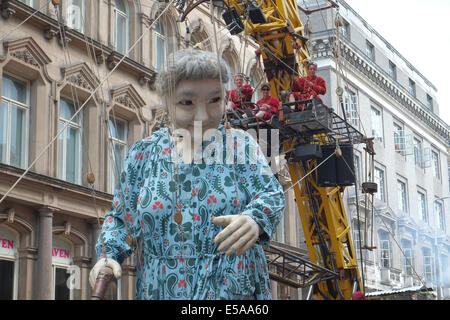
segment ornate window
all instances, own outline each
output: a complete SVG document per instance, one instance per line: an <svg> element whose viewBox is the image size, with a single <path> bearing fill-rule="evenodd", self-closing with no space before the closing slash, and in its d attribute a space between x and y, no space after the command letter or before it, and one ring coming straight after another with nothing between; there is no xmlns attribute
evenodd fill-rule
<svg viewBox="0 0 450 320"><path fill-rule="evenodd" d="M28 122L30 105L30 94L29 81L24 81L7 75L3 75L2 80L0 120L0 162L16 167L23 168L27 165L28 151Z"/></svg>
<svg viewBox="0 0 450 320"><path fill-rule="evenodd" d="M114 37L114 44L116 51L120 53L125 55L127 53L129 44L129 13L128 6L126 1L120 0L115 0L114 15L114 19L115 23L114 28L115 32Z"/></svg>
<svg viewBox="0 0 450 320"><path fill-rule="evenodd" d="M64 131L58 136L58 177L63 180L74 183L79 184L81 183L81 156L82 152L81 143L82 115L79 114L71 120L71 119L77 110L73 102L64 98L60 98L60 109L58 133L60 131L67 125Z"/></svg>

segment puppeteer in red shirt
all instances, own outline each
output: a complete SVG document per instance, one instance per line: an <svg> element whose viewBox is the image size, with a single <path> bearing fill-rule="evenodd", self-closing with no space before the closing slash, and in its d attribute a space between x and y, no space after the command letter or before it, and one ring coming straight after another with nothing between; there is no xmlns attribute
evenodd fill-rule
<svg viewBox="0 0 450 320"><path fill-rule="evenodd" d="M242 86L241 90L237 89L234 89L230 91L227 91L227 95L226 97L229 102L231 100L234 104L234 110L235 110L242 107L243 102L250 102L252 98L253 92L253 88L249 85L247 84ZM248 107L252 107L254 106L250 106Z"/></svg>
<svg viewBox="0 0 450 320"><path fill-rule="evenodd" d="M308 76L297 79L293 84L292 89L295 99L296 100L307 100L313 97L317 98L322 102L319 95L324 95L326 92L326 84L324 79L316 75L312 76Z"/></svg>
<svg viewBox="0 0 450 320"><path fill-rule="evenodd" d="M268 98L263 98L257 101L257 105L259 106L261 110L265 112L263 119L265 120L269 120L272 116L278 113L279 105L280 107L280 102L278 99L271 96L266 97ZM266 106L263 105L268 105Z"/></svg>

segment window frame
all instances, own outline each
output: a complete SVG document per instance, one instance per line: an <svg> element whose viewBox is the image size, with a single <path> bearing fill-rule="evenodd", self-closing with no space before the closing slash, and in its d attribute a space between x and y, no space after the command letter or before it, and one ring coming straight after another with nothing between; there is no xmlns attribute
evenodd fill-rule
<svg viewBox="0 0 450 320"><path fill-rule="evenodd" d="M432 97L428 94L426 94L426 105L429 109L429 110L433 111L434 104L434 100L433 97Z"/></svg>
<svg viewBox="0 0 450 320"><path fill-rule="evenodd" d="M395 63L393 63L390 59L389 61L389 74L392 80L397 81L397 67Z"/></svg>
<svg viewBox="0 0 450 320"><path fill-rule="evenodd" d="M433 207L433 212L437 219L438 228L442 231L446 231L445 211L445 209L443 203L438 199L437 198L434 202ZM436 207L437 209L437 204L440 209L437 213Z"/></svg>
<svg viewBox="0 0 450 320"><path fill-rule="evenodd" d="M379 232L380 254L380 266L383 268L388 268L388 269L392 268L392 258L393 258L391 242L389 238L389 233L386 231L382 230ZM387 248L384 248L384 244L387 244ZM387 257L383 255L383 253L387 253ZM384 236L385 234L386 238L382 237L382 235ZM387 260L387 266L385 263Z"/></svg>
<svg viewBox="0 0 450 320"><path fill-rule="evenodd" d="M421 138L415 137L414 136L413 141L414 159L415 165L422 169L424 168L424 163L423 146L423 142Z"/></svg>
<svg viewBox="0 0 450 320"><path fill-rule="evenodd" d="M113 7L115 8L113 9L114 15L114 47L116 51L126 56L128 56L130 34L130 25L129 8L128 1L124 0L114 0ZM118 19L118 16L125 18L125 24L126 28L125 33L125 39L124 48L125 48L124 52L119 51L118 48L118 27L117 23ZM128 12L123 12L119 9L116 6L116 1L122 1L127 11Z"/></svg>
<svg viewBox="0 0 450 320"><path fill-rule="evenodd" d="M61 98L71 103L74 107L76 113L77 111L76 107L74 103L71 99L64 96L61 96L59 100L58 119L58 132L60 131L59 126L62 121L64 127L66 122L68 124L60 135L63 135L63 147L61 151L59 141L58 142L58 178L67 182L77 184L81 184L82 178L81 180L82 172L82 146L83 124L83 115L81 111L77 116L79 117L79 124L72 122L67 119L61 118ZM66 143L67 131L67 127L78 127L78 137L79 141L78 146L78 171L75 183L67 180L67 169L66 165L67 147ZM62 152L62 168L60 168L61 162L60 164L59 153Z"/></svg>
<svg viewBox="0 0 450 320"><path fill-rule="evenodd" d="M370 41L366 40L366 48L365 53L368 58L372 61L375 62L375 48L373 44Z"/></svg>
<svg viewBox="0 0 450 320"><path fill-rule="evenodd" d="M341 35L346 39L351 40L350 33L350 25L348 21L344 19L341 20L343 20L343 24L341 30Z"/></svg>
<svg viewBox="0 0 450 320"><path fill-rule="evenodd" d="M383 115L382 110L380 110L372 105L371 106L371 124L372 136L377 139L381 142L384 142L384 136L383 119ZM380 130L379 135L375 134L379 132L373 132ZM375 116L378 118L376 122L375 120ZM375 111L377 114L373 115ZM374 126L376 126L379 128L374 128Z"/></svg>
<svg viewBox="0 0 450 320"><path fill-rule="evenodd" d="M3 102L5 98L8 102L7 111L7 124L6 131L7 135L6 148L6 160L5 164L12 165L10 160L11 154L11 142L10 138L11 134L11 103L18 106L20 108L25 110L25 115L23 133L23 145L21 150L23 162L19 168L25 169L28 165L29 157L29 135L30 123L31 101L31 81L15 75L8 72L4 72L2 76L2 89L3 87L3 78L6 77L25 83L26 87L26 95L25 100L27 104L25 105L21 102L13 100L14 99L4 97L0 90L0 114L3 107ZM0 163L5 163L2 162L0 157Z"/></svg>
<svg viewBox="0 0 450 320"><path fill-rule="evenodd" d="M155 26L154 33L155 33L154 40L155 38L154 55L155 59L154 61L156 70L159 72L164 65L166 56L168 51L167 35L167 31L164 25L164 20L160 20ZM159 55L158 54L161 49L163 52L162 56L164 57L162 61L159 61L158 57ZM158 42L161 41L162 43L162 49Z"/></svg>
<svg viewBox="0 0 450 320"><path fill-rule="evenodd" d="M375 193L375 197L381 201L386 202L386 195L385 190L386 192L385 183L385 170L375 166L374 168L374 182L376 182L378 186L378 191L379 192ZM381 172L381 180L375 173L376 172ZM380 195L380 197L376 196L379 195Z"/></svg>
<svg viewBox="0 0 450 320"><path fill-rule="evenodd" d="M427 208L427 201L426 192L421 189L419 189L417 190L418 202L418 211L420 215L420 219L428 224L429 224L429 216ZM423 203L422 205L422 201L421 196L423 196Z"/></svg>
<svg viewBox="0 0 450 320"><path fill-rule="evenodd" d="M422 251L423 257L423 275L426 282L433 282L434 280L434 266L433 259L432 250L429 248L424 247ZM430 279L428 278L427 277L428 273L430 275ZM429 267L430 271L428 272L427 270ZM425 263L429 260L430 263ZM427 252L429 255L424 254Z"/></svg>
<svg viewBox="0 0 450 320"><path fill-rule="evenodd" d="M440 157L439 152L434 150L435 149L431 149L431 160L433 175L433 177L439 180L441 179L440 159ZM436 157L433 156L436 155ZM435 161L436 158L436 163Z"/></svg>
<svg viewBox="0 0 450 320"><path fill-rule="evenodd" d="M108 142L109 158L108 156L109 162L109 171L108 188L111 193L114 193L115 189L115 179L116 177L114 173L115 169L113 166L118 162L112 158L114 155L114 147L116 143L126 147L124 149L123 159L120 160L122 164L125 160L128 150L129 146L128 147L129 127L129 122L121 118L110 114L109 118L114 124L114 121L121 122L124 124L124 130L125 136L123 141L119 139L111 136L111 130L108 130L108 138L109 144ZM108 123L108 128L110 128L109 125ZM118 174L120 175L120 171Z"/></svg>
<svg viewBox="0 0 450 320"><path fill-rule="evenodd" d="M393 123L393 128L394 148L395 152L401 155L405 155L406 151L406 138L405 134L404 125L394 120Z"/></svg>
<svg viewBox="0 0 450 320"><path fill-rule="evenodd" d="M359 103L358 94L353 91L354 90L348 89L344 89L344 109L346 113L346 117L347 119L351 124L357 128L359 128L360 124L359 113Z"/></svg>
<svg viewBox="0 0 450 320"><path fill-rule="evenodd" d="M86 13L86 9L85 0L78 0L81 1L81 15L79 19L80 24L79 28L74 26L74 25L69 24L70 18L70 7L74 5L71 4L76 0L68 0L66 10L66 17L67 25L68 27L81 33L84 33L85 31Z"/></svg>
<svg viewBox="0 0 450 320"><path fill-rule="evenodd" d="M407 182L404 178L397 177L397 205L399 210L407 215L409 215L408 190L408 187ZM403 190L399 190L399 188L400 184L401 185L405 186ZM400 192L404 193L404 197L400 197L400 193L398 192Z"/></svg>
<svg viewBox="0 0 450 320"><path fill-rule="evenodd" d="M403 239L401 242L403 253L404 253L403 258L403 271L406 275L410 276L413 275L415 262L414 253L411 240ZM406 246L407 243L410 246Z"/></svg>
<svg viewBox="0 0 450 320"><path fill-rule="evenodd" d="M410 78L408 78L408 90L409 94L413 96L414 97L416 97L416 85L415 81L414 81Z"/></svg>

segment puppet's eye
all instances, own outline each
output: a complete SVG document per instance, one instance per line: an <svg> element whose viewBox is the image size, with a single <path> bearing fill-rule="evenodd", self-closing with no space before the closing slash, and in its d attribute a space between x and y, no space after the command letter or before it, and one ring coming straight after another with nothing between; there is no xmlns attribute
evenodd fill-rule
<svg viewBox="0 0 450 320"><path fill-rule="evenodd" d="M192 100L180 100L178 103L182 105L191 105L193 104Z"/></svg>
<svg viewBox="0 0 450 320"><path fill-rule="evenodd" d="M221 99L220 95L219 97L216 97L209 100L209 103L215 103L220 101Z"/></svg>

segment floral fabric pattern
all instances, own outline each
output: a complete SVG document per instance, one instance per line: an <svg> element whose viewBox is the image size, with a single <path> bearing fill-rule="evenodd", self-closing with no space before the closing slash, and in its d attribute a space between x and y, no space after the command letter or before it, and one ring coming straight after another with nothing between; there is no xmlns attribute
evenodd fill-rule
<svg viewBox="0 0 450 320"><path fill-rule="evenodd" d="M284 211L285 200L282 188L273 175L259 147L250 135L240 130L226 130L221 126L218 131L224 135L213 137L209 143L200 153L201 158L195 155L193 163L183 163L178 159L167 129L161 129L151 136L134 144L129 151L120 178L121 185L120 190L116 190L111 210L105 218L101 234L96 246L98 256L112 258L121 263L136 250L125 241L129 233L142 249L135 252L137 269L136 299L271 299L267 266L263 245L267 245ZM214 244L214 238L223 228L212 223L211 216L242 214L251 216L264 231L254 246L241 256L232 255L228 256L217 250L218 244ZM183 213L180 225L173 218L176 211ZM236 198L236 183L238 194Z"/></svg>

